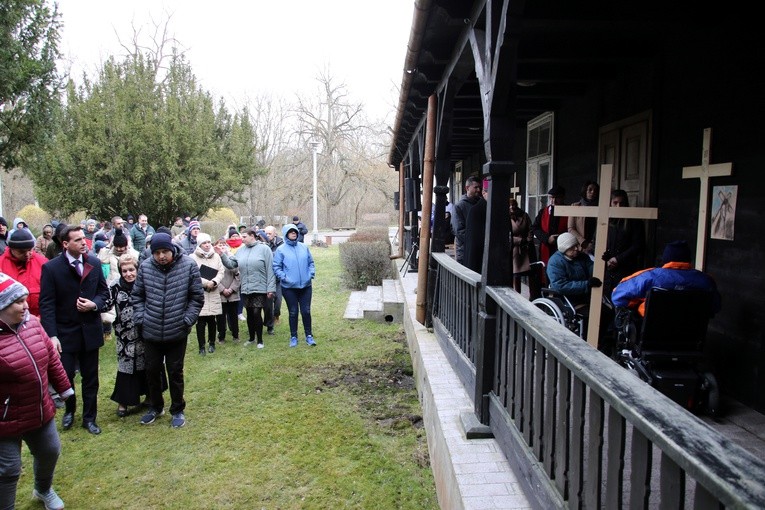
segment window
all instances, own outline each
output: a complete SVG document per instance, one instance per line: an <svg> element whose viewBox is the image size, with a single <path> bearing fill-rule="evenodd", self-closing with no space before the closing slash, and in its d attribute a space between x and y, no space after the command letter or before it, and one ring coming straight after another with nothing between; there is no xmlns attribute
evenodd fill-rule
<svg viewBox="0 0 765 510"><path fill-rule="evenodd" d="M547 192L553 184L553 127L554 115L551 111L529 121L527 128L527 153L526 184L527 188L525 209L532 218L543 207L547 204Z"/></svg>

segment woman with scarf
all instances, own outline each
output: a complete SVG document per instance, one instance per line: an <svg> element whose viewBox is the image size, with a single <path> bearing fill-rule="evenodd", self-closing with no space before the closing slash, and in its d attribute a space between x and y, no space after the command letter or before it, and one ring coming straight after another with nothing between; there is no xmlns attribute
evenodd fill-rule
<svg viewBox="0 0 765 510"><path fill-rule="evenodd" d="M239 306L241 302L239 293L241 281L238 269L230 269L226 268L220 285L221 289L220 293L222 309L222 313L216 317L218 333L218 342L223 343L225 339L227 328L231 331L234 343L239 342L239 322L238 318L239 310ZM232 255L231 250L224 237L220 237L216 243L216 247L220 249L228 255Z"/></svg>
<svg viewBox="0 0 765 510"><path fill-rule="evenodd" d="M204 303L196 325L196 331L200 355L205 355L206 336L209 341L207 352L215 353L216 317L222 314L222 308L220 292L225 270L220 257L213 247L210 235L205 233L198 233L197 238L197 245L192 257L199 268L204 295Z"/></svg>
<svg viewBox="0 0 765 510"><path fill-rule="evenodd" d="M230 255L235 255L237 251L242 245L243 242L241 236L234 225L229 227L227 235L225 241L229 248Z"/></svg>
<svg viewBox="0 0 765 510"><path fill-rule="evenodd" d="M138 262L135 256L129 253L119 256L118 263L120 277L110 285L110 301L114 306L114 319L112 325L115 335L115 342L117 358L117 373L114 389L110 398L118 404L117 413L118 417L126 417L129 413L128 406L139 406L141 396L147 395L148 387L145 372L144 344L137 326L133 321L133 305L129 302L137 274Z"/></svg>

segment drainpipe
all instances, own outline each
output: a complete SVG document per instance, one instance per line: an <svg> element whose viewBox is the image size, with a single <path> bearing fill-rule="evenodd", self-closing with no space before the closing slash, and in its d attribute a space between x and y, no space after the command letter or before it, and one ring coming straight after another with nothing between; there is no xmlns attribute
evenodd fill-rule
<svg viewBox="0 0 765 510"><path fill-rule="evenodd" d="M428 272L430 248L430 223L432 204L435 157L436 122L437 108L437 96L434 94L429 97L427 115L423 175L422 217L420 231L418 270L418 282L416 302L416 320L424 325L426 321Z"/></svg>

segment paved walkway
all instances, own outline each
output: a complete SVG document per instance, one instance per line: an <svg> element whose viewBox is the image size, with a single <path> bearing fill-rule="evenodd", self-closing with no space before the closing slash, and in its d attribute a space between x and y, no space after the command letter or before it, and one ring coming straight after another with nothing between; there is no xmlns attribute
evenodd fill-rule
<svg viewBox="0 0 765 510"><path fill-rule="evenodd" d="M495 439L466 439L460 417L461 413L473 411L472 399L467 394L433 334L415 320L417 275L413 273L405 273L401 278L406 301L404 321L424 416L431 465L435 477L439 503L442 509L488 510L493 509L524 509L533 508Z"/></svg>

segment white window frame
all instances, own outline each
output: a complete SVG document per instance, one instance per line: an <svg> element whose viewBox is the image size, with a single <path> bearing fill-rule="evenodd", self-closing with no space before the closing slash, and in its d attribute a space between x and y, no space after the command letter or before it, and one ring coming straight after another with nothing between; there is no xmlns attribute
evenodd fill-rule
<svg viewBox="0 0 765 510"><path fill-rule="evenodd" d="M525 209L532 218L543 207L547 205L547 191L552 187L554 172L554 158L553 154L554 140L554 112L546 112L528 122L527 126L526 169L526 178ZM547 147L531 156L531 144L534 131L545 125L549 126L549 137Z"/></svg>

